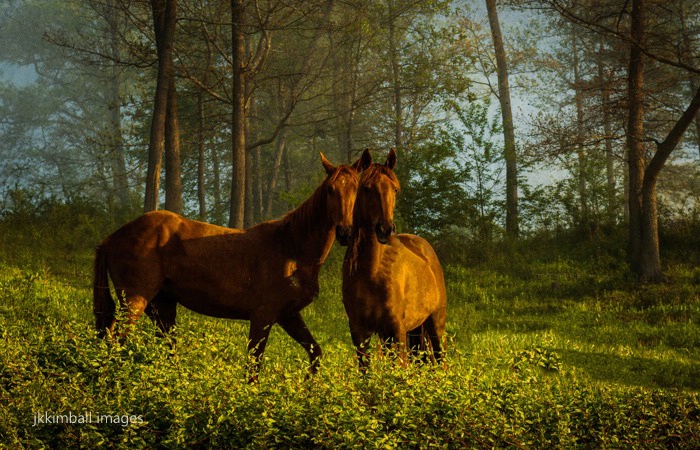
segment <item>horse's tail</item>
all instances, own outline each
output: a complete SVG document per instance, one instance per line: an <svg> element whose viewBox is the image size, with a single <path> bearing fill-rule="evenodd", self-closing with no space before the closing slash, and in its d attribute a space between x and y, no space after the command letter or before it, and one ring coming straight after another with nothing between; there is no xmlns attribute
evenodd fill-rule
<svg viewBox="0 0 700 450"><path fill-rule="evenodd" d="M99 333L100 337L104 338L107 334L107 330L111 328L114 322L116 309L114 300L111 295L109 287L107 266L106 259L106 253L104 247L98 246L96 250L94 268L93 291L93 310L96 321L96 327Z"/></svg>

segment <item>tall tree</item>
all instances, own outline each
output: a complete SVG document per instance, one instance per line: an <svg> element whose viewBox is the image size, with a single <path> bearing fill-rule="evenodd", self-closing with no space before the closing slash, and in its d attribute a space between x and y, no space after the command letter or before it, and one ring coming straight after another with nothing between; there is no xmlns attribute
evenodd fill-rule
<svg viewBox="0 0 700 450"><path fill-rule="evenodd" d="M165 176L166 180L165 197L165 209L180 214L182 211L182 193L181 170L180 145L177 92L174 75L170 78L167 99L167 104L165 130Z"/></svg>
<svg viewBox="0 0 700 450"><path fill-rule="evenodd" d="M626 189L629 239L628 256L630 267L642 280L654 282L663 279L659 251L657 185L663 170L687 129L694 121L700 106L700 90L691 91L691 101L680 108L668 107L677 104L684 93L679 92L678 86L686 84L689 75L694 76L700 73L700 69L697 65L696 40L684 40L684 23L696 23L698 10L688 22L676 19L683 16L683 9L695 3L684 0L672 2L657 0L630 0L610 2L598 0L589 0L585 2L567 3L556 0L533 0L529 3L544 4L559 12L561 16L579 26L617 41L616 46L623 45L628 48L628 57L625 62L627 69L624 78L627 82L626 95L623 102L626 113ZM651 136L660 134L666 136L661 142ZM629 27L624 21L629 17Z"/></svg>
<svg viewBox="0 0 700 450"><path fill-rule="evenodd" d="M151 0L152 13L158 59L158 69L148 152L148 163L144 204L144 211L150 211L157 210L159 201L160 175L165 144L169 144L168 171L171 175L171 189L166 190L171 201L169 207L178 210L178 201L172 198L176 193L176 185L180 182L173 179L179 174L179 150L174 147L179 145L176 106L172 104L176 97L175 89L173 55L174 37L175 33L177 0Z"/></svg>
<svg viewBox="0 0 700 450"><path fill-rule="evenodd" d="M629 178L629 195L628 199L629 219L629 236L628 255L632 268L636 273L641 274L643 269L642 257L642 246L643 240L642 219L643 215L642 188L644 176L645 156L643 123L644 111L644 95L643 91L644 75L644 61L642 50L644 43L644 3L640 0L633 0L632 5L630 35L632 42L630 49L628 68L628 113L627 136L627 158Z"/></svg>
<svg viewBox="0 0 700 450"><path fill-rule="evenodd" d="M575 94L576 118L576 133L578 137L577 147L576 151L578 160L578 189L580 200L581 212L579 220L581 225L588 226L590 218L588 206L586 172L587 159L584 147L584 107L581 70L581 64L579 54L578 34L575 25L571 24L572 32L571 36L572 44L571 49L573 57L573 67L574 77L573 86Z"/></svg>
<svg viewBox="0 0 700 450"><path fill-rule="evenodd" d="M499 101L501 106L504 140L504 154L506 165L506 231L509 237L517 238L519 233L518 216L518 199L517 162L516 145L508 75L508 68L507 57L501 31L496 4L496 0L486 0L486 5L493 41L496 58L498 81Z"/></svg>
<svg viewBox="0 0 700 450"><path fill-rule="evenodd" d="M118 61L120 61L120 40L119 36L120 20L120 11L115 7L114 0L109 0L107 7L108 11L107 15L112 55L112 73L110 86L112 102L110 106L113 148L112 155L112 169L114 184L114 188L118 201L118 214L123 215L129 204L129 192L124 145L122 134L122 108L120 82L120 67Z"/></svg>
<svg viewBox="0 0 700 450"><path fill-rule="evenodd" d="M244 19L244 7L243 0L231 0L231 66L232 74L231 78L232 88L231 133L232 163L232 175L230 205L229 226L235 228L243 228L245 215L246 169L245 111L245 42L243 33Z"/></svg>
<svg viewBox="0 0 700 450"><path fill-rule="evenodd" d="M388 0L388 26L389 34L388 38L389 56L391 67L392 84L394 107L394 146L400 151L404 150L403 124L404 116L402 96L401 75L399 61L399 44L397 35L396 24L398 14L396 9L395 0Z"/></svg>
<svg viewBox="0 0 700 450"><path fill-rule="evenodd" d="M606 66L603 57L605 46L605 40L603 35L599 35L599 47L596 62L601 110L602 108L603 135L605 146L606 176L607 220L609 224L614 224L617 211L616 192L615 181L612 122L610 91L610 75L606 73Z"/></svg>

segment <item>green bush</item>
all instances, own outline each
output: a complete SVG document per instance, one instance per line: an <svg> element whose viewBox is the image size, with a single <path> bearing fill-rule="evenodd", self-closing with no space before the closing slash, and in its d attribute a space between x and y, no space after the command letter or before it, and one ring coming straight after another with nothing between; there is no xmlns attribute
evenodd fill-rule
<svg viewBox="0 0 700 450"><path fill-rule="evenodd" d="M53 212L57 225L49 247L36 247L7 221L0 223L3 233L0 248L0 447L15 448L482 448L507 447L544 448L694 448L700 446L700 304L697 266L678 264L667 268L669 284L640 287L627 277L624 265L609 251L541 252L539 259L521 248L495 249L490 263L470 266L445 265L448 295L448 353L445 368L428 365L401 368L390 358L373 358L367 377L358 372L341 298L340 275L343 250L335 248L321 273L321 295L302 313L325 353L319 374L307 379L308 360L302 349L277 327L273 327L258 385L246 384L246 323L205 317L180 308L174 337L158 338L151 322L143 318L123 345L99 340L93 328L90 282L91 248L69 229L84 221L83 235L98 234L104 224L87 220L58 208ZM76 421L91 414L92 423L36 423L38 417L61 415ZM49 224L29 223L22 229L46 234Z"/></svg>

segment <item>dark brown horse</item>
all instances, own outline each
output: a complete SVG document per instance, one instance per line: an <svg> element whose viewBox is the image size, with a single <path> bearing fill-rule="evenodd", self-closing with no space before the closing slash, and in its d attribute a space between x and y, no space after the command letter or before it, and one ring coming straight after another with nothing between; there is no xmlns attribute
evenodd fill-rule
<svg viewBox="0 0 700 450"><path fill-rule="evenodd" d="M422 344L423 335L427 335L436 361L441 360L446 318L446 294L442 268L434 251L427 241L415 235L403 234L394 235L395 230L393 216L396 198L400 185L393 171L396 160L396 152L392 148L384 165L375 163L362 173L354 210L353 229L343 268L343 302L348 316L352 340L356 348L361 371L365 371L368 365L367 349L371 335L376 332L383 343L392 343L398 347L398 353L403 365L407 360L407 346L414 348Z"/></svg>
<svg viewBox="0 0 700 450"><path fill-rule="evenodd" d="M321 351L299 313L319 293L318 274L336 237L341 244L347 245L351 231L352 213L358 186L359 172L371 162L367 156L352 165L334 166L321 154L321 160L328 177L303 204L279 220L265 222L246 230L232 229L190 220L166 211L150 212L125 225L106 238L97 248L95 264L94 293L94 310L97 328L103 337L113 330L115 322L115 304L110 294L108 275L111 279L121 306L127 314L127 323L133 323L145 311L163 332L168 332L175 323L177 303L204 315L250 321L249 350L255 358L251 380L255 380L271 327L277 323L306 350L311 360L311 371L316 371Z"/></svg>

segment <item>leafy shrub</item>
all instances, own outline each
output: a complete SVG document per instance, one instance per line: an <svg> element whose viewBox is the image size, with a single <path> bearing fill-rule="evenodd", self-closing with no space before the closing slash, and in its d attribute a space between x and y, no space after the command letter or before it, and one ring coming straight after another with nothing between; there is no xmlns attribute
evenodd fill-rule
<svg viewBox="0 0 700 450"><path fill-rule="evenodd" d="M374 358L368 376L359 375L348 342L340 337L327 343L321 372L307 380L305 356L296 345L281 345L282 336L272 336L259 385L245 383L246 361L242 330L225 321L202 320L184 310L174 341L157 337L153 326L145 321L133 331L124 345L99 341L91 327L85 291L62 288L54 292L50 280L40 275L5 270L2 277L4 299L23 292L16 303L1 302L0 317L0 440L11 447L42 447L185 448L193 447L290 448L423 448L431 446L458 448L578 446L593 447L692 447L700 444L700 396L692 392L591 382L567 364L563 355L547 346L501 342L503 349L487 354L483 345L466 354L452 347L445 369L428 366L400 368L389 358ZM131 417L131 422L75 424L71 423L34 424L37 414L61 415L102 414L120 418Z"/></svg>
<svg viewBox="0 0 700 450"><path fill-rule="evenodd" d="M638 287L630 282L616 257L581 251L577 259L552 253L539 258L513 247L487 264L465 267L445 264L448 294L448 352L446 369L429 366L398 367L392 359L373 356L368 376L359 375L341 300L340 273L342 250L333 250L321 273L321 295L302 313L325 353L319 374L307 380L307 359L302 349L275 326L271 333L259 385L246 384L246 323L208 318L180 308L174 339L156 337L155 328L148 320L141 320L124 345L100 341L93 330L89 281L91 251L68 229L77 223L60 207L54 213L60 226L47 239L66 239L65 247L35 248L5 222L0 225L14 234L0 238L0 383L0 446L15 448L271 448L491 448L495 447L692 448L700 446L700 398L697 374L700 370L700 300L697 293L697 267L678 265L668 270L672 284ZM110 415L111 422L34 424L38 414L70 414ZM31 224L38 233L48 233L43 224ZM103 226L95 219L94 234Z"/></svg>

